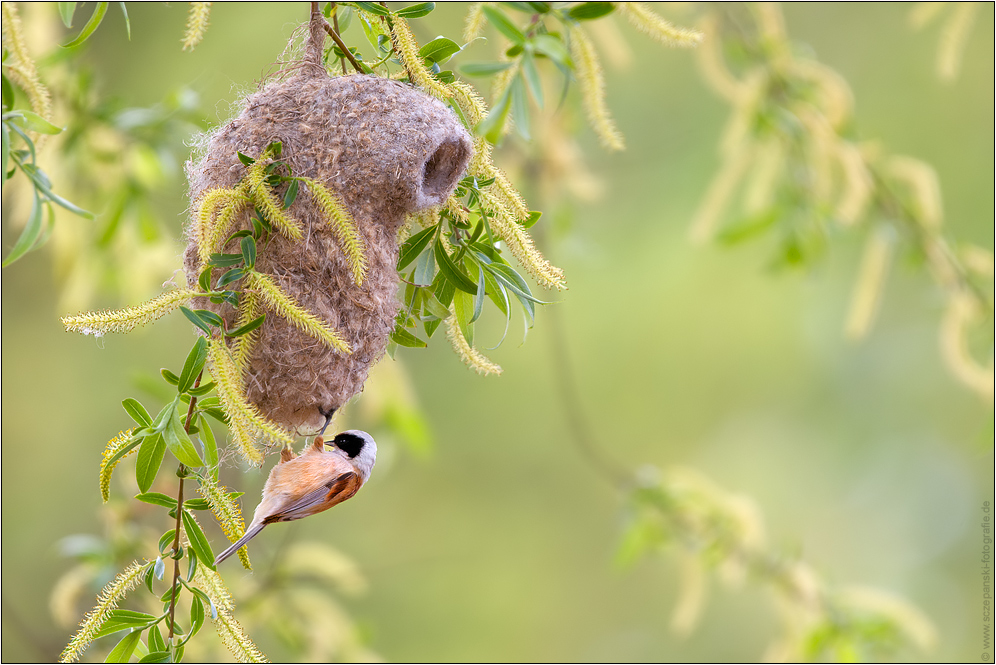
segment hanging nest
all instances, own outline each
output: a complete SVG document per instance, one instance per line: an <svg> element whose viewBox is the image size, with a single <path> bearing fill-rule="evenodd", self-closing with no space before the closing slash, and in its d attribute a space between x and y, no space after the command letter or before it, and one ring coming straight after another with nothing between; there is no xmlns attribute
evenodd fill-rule
<svg viewBox="0 0 996 665"><path fill-rule="evenodd" d="M249 344L241 338L228 342L244 382L246 398L268 419L291 429L320 427L327 415L363 389L370 367L383 356L398 310L398 234L406 214L445 203L463 174L472 155L472 140L448 106L406 84L365 74L331 78L308 67L286 80L273 82L247 98L243 112L208 138L204 158L187 165L193 214L184 261L189 286L195 287L210 253L239 253L239 238L224 243L231 233L252 227L251 218L261 199L249 190L262 187L261 170L245 165L245 156L264 162L281 162L279 168L303 180L294 204L283 211L293 228L271 233L260 247L254 268L264 279L245 279L233 286L242 289L242 314L231 304L196 298L193 304L219 314L231 330L256 311L268 314ZM293 317L271 315L275 292L317 319L305 324ZM332 331L341 344L321 342L307 325ZM262 197L279 204L288 186L286 182ZM236 197L213 212L208 209L230 194ZM276 142L282 144L279 158L266 150ZM236 199L257 202L238 205Z"/></svg>

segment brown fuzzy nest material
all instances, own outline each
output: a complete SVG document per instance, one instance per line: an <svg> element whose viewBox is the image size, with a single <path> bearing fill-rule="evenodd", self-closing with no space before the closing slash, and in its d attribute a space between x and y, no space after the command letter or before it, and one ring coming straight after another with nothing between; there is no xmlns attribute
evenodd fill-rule
<svg viewBox="0 0 996 665"><path fill-rule="evenodd" d="M337 352L297 328L287 319L268 313L251 356L245 378L246 397L268 418L289 428L314 428L326 421L322 413L338 408L362 389L370 367L382 357L397 314L398 232L407 213L444 203L461 177L473 152L469 135L449 107L406 84L362 74L335 78L302 74L270 84L246 99L244 112L210 136L203 159L188 165L191 201L197 203L208 190L234 187L247 172L236 152L257 158L271 142L282 141L282 160L293 169L293 175L313 178L337 194L349 209L363 238L368 269L366 279L358 286L327 222L310 196L302 192L287 212L304 226L304 240L294 241L274 232L259 249L256 270L271 275L280 287L306 309L332 326L352 348L352 354ZM189 284L195 285L201 266L195 234L188 232L190 240L184 257ZM221 314L231 329L238 314L228 305L214 305L201 298L195 304ZM233 230L250 228L250 211L244 211ZM237 239L224 250L238 253Z"/></svg>

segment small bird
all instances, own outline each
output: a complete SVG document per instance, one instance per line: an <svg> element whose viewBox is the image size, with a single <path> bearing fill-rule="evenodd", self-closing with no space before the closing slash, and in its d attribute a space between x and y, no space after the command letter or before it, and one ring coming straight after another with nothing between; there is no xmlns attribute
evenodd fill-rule
<svg viewBox="0 0 996 665"><path fill-rule="evenodd" d="M298 457L288 448L282 449L280 462L272 469L262 492L262 499L255 511L253 519L241 538L218 556L214 562L216 566L237 551L269 524L300 519L326 510L352 497L368 479L376 460L376 443L368 433L356 429L337 434L332 441L334 448L327 451L321 435L316 436L312 444Z"/></svg>

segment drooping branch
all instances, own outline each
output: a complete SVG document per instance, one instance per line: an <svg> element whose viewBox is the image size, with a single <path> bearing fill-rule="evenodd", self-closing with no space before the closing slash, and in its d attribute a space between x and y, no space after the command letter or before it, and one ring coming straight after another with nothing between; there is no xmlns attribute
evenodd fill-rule
<svg viewBox="0 0 996 665"><path fill-rule="evenodd" d="M347 58L358 73L365 73L362 67L340 37L337 30L332 27L321 13L318 2L311 2L311 19L312 25L318 25L330 36L346 58Z"/></svg>

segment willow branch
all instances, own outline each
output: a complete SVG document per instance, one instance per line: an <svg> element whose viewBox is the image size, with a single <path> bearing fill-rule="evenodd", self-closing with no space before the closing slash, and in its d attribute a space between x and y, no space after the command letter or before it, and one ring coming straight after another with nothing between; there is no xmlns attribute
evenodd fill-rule
<svg viewBox="0 0 996 665"><path fill-rule="evenodd" d="M363 69L340 37L337 30L332 27L321 14L318 2L311 2L311 20L318 23L333 40L343 54L350 62L358 73L364 73Z"/></svg>

